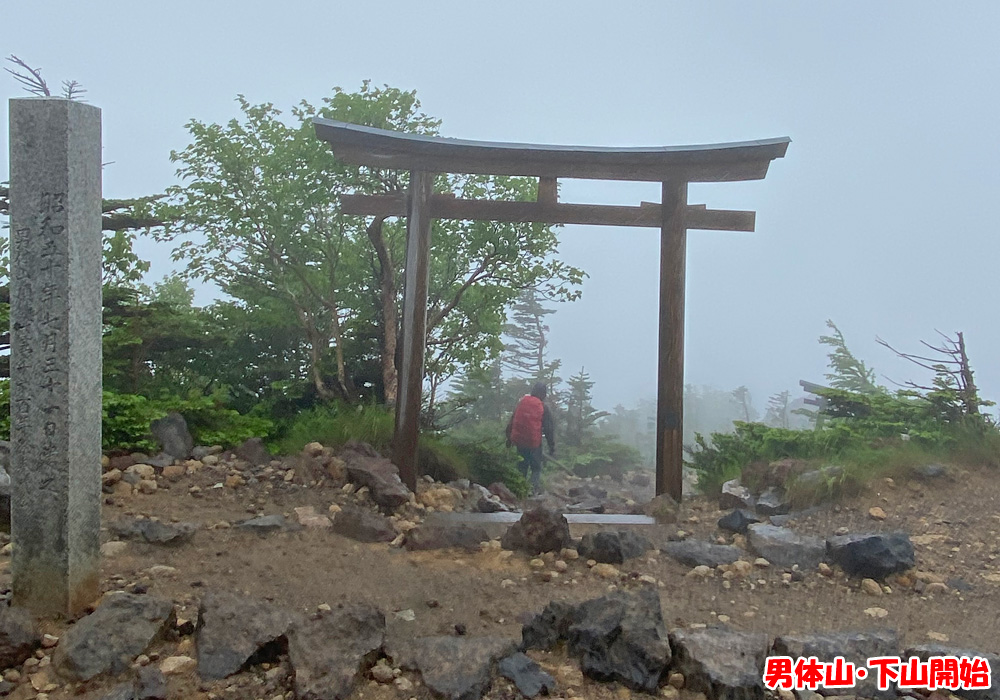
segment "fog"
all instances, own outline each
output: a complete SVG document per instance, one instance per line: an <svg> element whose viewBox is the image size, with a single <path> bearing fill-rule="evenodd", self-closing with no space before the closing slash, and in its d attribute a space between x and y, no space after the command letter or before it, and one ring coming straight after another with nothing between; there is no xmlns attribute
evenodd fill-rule
<svg viewBox="0 0 1000 700"><path fill-rule="evenodd" d="M130 197L160 192L175 181L168 154L186 145L185 121L225 121L237 114L236 94L288 109L301 99L317 101L334 85L355 90L364 79L417 91L426 112L443 119L442 134L455 137L545 143L630 146L721 142L788 136L792 145L761 182L691 186L690 202L758 212L756 233L690 232L688 246L686 383L730 389L746 384L762 413L768 394L797 388L799 379L822 381L827 357L817 341L830 317L841 327L852 350L882 375L901 380L921 376L874 342L877 335L906 350L939 331L964 331L983 396L1000 398L1000 328L995 322L994 270L1000 251L992 205L1000 188L1000 101L995 86L1000 46L1000 6L994 3L633 3L328 3L79 3L38 1L5 5L3 52L40 66L50 82L77 79L104 114L106 197ZM588 272L581 301L562 306L551 319L551 357L561 359L567 375L584 366L595 382L594 403L608 409L655 396L656 369L658 231L574 226L560 230L562 258ZM633 203L659 200L659 186L565 181L560 196L566 202ZM153 260L154 279L172 269L168 249L144 240L139 252ZM23 95L13 78L0 75L0 97ZM215 292L202 286L197 301L208 302ZM7 141L5 109L0 132ZM8 169L3 147L0 174Z"/></svg>

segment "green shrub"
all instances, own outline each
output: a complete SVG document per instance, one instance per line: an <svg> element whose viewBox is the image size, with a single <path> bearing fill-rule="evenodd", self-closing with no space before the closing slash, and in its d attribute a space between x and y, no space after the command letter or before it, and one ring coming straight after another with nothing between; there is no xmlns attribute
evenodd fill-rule
<svg viewBox="0 0 1000 700"><path fill-rule="evenodd" d="M104 449L120 449L156 452L160 446L150 435L150 423L154 420L164 417L169 411L143 396L104 391L102 404L102 441Z"/></svg>
<svg viewBox="0 0 1000 700"><path fill-rule="evenodd" d="M496 482L504 483L517 497L525 498L530 492L530 485L518 468L520 458L515 449L506 446L504 437L492 431L481 430L479 435L471 435L467 433L459 437L452 438L453 443L458 451L463 455L468 465L469 477L473 482L486 486Z"/></svg>
<svg viewBox="0 0 1000 700"><path fill-rule="evenodd" d="M607 436L589 437L579 449L569 454L564 461L566 466L576 475L585 478L601 475L606 475L620 481L626 471L634 470L642 466L642 458L638 450L622 443L613 437Z"/></svg>
<svg viewBox="0 0 1000 700"><path fill-rule="evenodd" d="M473 479L470 473L469 462L466 456L458 446L451 444L439 437L428 435L420 435L418 450L418 470L420 474L429 476L440 482L448 482L460 479Z"/></svg>
<svg viewBox="0 0 1000 700"><path fill-rule="evenodd" d="M372 404L349 405L339 402L316 406L297 415L286 429L284 437L276 444L279 454L296 454L309 442L317 441L328 447L336 448L351 440L367 443L380 452L386 453L390 449L394 430L394 415L387 408Z"/></svg>

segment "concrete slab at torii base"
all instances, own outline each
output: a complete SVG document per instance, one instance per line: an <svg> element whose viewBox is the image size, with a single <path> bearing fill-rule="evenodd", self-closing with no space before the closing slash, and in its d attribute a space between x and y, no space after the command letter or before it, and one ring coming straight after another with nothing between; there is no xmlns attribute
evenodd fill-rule
<svg viewBox="0 0 1000 700"><path fill-rule="evenodd" d="M424 522L428 524L451 526L473 525L483 527L491 537L499 537L511 525L522 517L522 512L475 513L471 512L436 512L428 515ZM606 527L610 529L633 529L638 527L643 529L657 525L656 519L643 515L621 514L563 513L570 526L571 532L576 536Z"/></svg>
<svg viewBox="0 0 1000 700"><path fill-rule="evenodd" d="M13 601L40 616L77 615L99 595L100 477L102 410L102 331L101 112L94 106L59 98L10 99L10 113L11 401L11 514Z"/></svg>

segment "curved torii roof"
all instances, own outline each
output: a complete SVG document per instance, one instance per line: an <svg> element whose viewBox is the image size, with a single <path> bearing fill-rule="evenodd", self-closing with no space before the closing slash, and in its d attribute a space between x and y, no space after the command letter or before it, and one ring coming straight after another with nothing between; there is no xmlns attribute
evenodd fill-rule
<svg viewBox="0 0 1000 700"><path fill-rule="evenodd" d="M788 137L742 142L700 145L626 148L542 145L465 140L404 133L319 118L313 120L318 138L329 142L337 158L352 164L394 169L421 170L430 172L645 181L684 180L690 182L715 182L763 179L771 160L783 157L790 142Z"/></svg>

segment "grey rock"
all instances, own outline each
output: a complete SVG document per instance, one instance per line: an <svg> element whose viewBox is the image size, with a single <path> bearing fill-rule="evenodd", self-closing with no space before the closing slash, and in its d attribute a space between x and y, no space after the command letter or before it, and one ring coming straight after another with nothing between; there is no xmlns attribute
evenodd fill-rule
<svg viewBox="0 0 1000 700"><path fill-rule="evenodd" d="M720 510L724 510L740 508L753 509L754 505L754 499L750 490L741 484L737 478L723 483L719 500L719 506Z"/></svg>
<svg viewBox="0 0 1000 700"><path fill-rule="evenodd" d="M897 633L893 630L886 629L867 632L852 632L805 635L784 635L777 638L772 648L774 654L797 658L801 656L815 656L821 663L833 662L837 656L843 656L845 661L852 663L859 667L866 667L868 658L879 656L899 656L900 645ZM857 696L872 698L895 698L895 690L879 691L877 687L877 680L873 673L868 679L858 682L853 691ZM827 689L827 694L836 695L836 689Z"/></svg>
<svg viewBox="0 0 1000 700"><path fill-rule="evenodd" d="M736 533L745 534L749 525L761 522L761 519L753 512L743 509L735 509L718 519L718 526L720 529Z"/></svg>
<svg viewBox="0 0 1000 700"><path fill-rule="evenodd" d="M279 514L272 514L274 515L260 516L235 523L235 527L245 530L251 531L261 535L267 534L287 528L289 524L285 517Z"/></svg>
<svg viewBox="0 0 1000 700"><path fill-rule="evenodd" d="M337 534L362 542L390 542L398 535L390 520L380 514L357 506L345 505L334 517L332 529Z"/></svg>
<svg viewBox="0 0 1000 700"><path fill-rule="evenodd" d="M508 506L516 506L519 501L515 494L502 482L494 482L488 486L488 490L495 495Z"/></svg>
<svg viewBox="0 0 1000 700"><path fill-rule="evenodd" d="M491 493L490 497L481 496L476 503L476 511L482 513L506 512L510 512L510 507L508 506L496 496Z"/></svg>
<svg viewBox="0 0 1000 700"><path fill-rule="evenodd" d="M577 513L591 513L600 514L605 512L607 505L603 500L595 498L588 498L581 501L566 506L566 511Z"/></svg>
<svg viewBox="0 0 1000 700"><path fill-rule="evenodd" d="M476 700L481 697L489 685L493 668L496 662L514 651L515 642L509 639L494 637L463 637L440 636L401 640L393 640L386 650L388 654L400 668L420 672L422 681L435 696L447 700Z"/></svg>
<svg viewBox="0 0 1000 700"><path fill-rule="evenodd" d="M259 466L268 464L272 458L270 453L264 444L262 439L258 437L245 440L235 451L235 457L254 466Z"/></svg>
<svg viewBox="0 0 1000 700"><path fill-rule="evenodd" d="M136 700L136 688L134 682L124 682L117 685L100 698L102 700Z"/></svg>
<svg viewBox="0 0 1000 700"><path fill-rule="evenodd" d="M521 650L537 649L548 650L553 648L559 641L567 638L569 626L572 624L575 607L571 604L558 601L552 601L538 614L522 627L522 641L520 646Z"/></svg>
<svg viewBox="0 0 1000 700"><path fill-rule="evenodd" d="M203 679L214 680L224 678L241 670L248 661L264 647L285 641L287 632L294 619L290 613L266 602L222 592L210 592L201 601L198 613L198 624L195 632L198 672Z"/></svg>
<svg viewBox="0 0 1000 700"><path fill-rule="evenodd" d="M383 510L391 511L408 502L412 493L400 480L397 467L388 460L382 457L370 446L364 443L348 442L340 451L339 456L345 463L348 479L359 486L367 486L373 499Z"/></svg>
<svg viewBox="0 0 1000 700"><path fill-rule="evenodd" d="M971 700L1000 700L1000 655L993 654L936 644L924 644L908 648L903 655L907 658L915 656L924 661L933 656L977 657L984 658L989 664L991 671L991 680L989 688L965 690L961 689L952 691L957 696Z"/></svg>
<svg viewBox="0 0 1000 700"><path fill-rule="evenodd" d="M165 452L161 452L156 455L147 459L144 463L159 469L172 465L175 460L173 456Z"/></svg>
<svg viewBox="0 0 1000 700"><path fill-rule="evenodd" d="M167 523L146 518L124 518L110 524L109 531L117 539L140 540L153 544L172 546L180 545L189 542L198 528L197 524L188 522L176 523Z"/></svg>
<svg viewBox="0 0 1000 700"><path fill-rule="evenodd" d="M560 512L544 507L537 507L523 513L520 519L505 532L501 540L502 547L509 550L519 551L529 554L538 554L551 551L557 552L569 545L571 541L568 522Z"/></svg>
<svg viewBox="0 0 1000 700"><path fill-rule="evenodd" d="M776 487L770 487L759 495L755 508L758 514L766 516L785 515L791 511L791 506L790 502L786 500L781 490Z"/></svg>
<svg viewBox="0 0 1000 700"><path fill-rule="evenodd" d="M943 465L937 463L921 465L915 468L914 472L919 478L927 480L935 479L943 477L947 475L947 468Z"/></svg>
<svg viewBox="0 0 1000 700"><path fill-rule="evenodd" d="M380 611L370 605L346 605L321 614L316 618L294 622L287 633L289 659L293 668L296 698L304 700L341 700L350 694L381 653L385 639L385 617Z"/></svg>
<svg viewBox="0 0 1000 700"><path fill-rule="evenodd" d="M627 560L641 556L652 549L652 545L648 539L631 531L603 531L584 535L578 547L578 551L581 557L603 563L620 564Z"/></svg>
<svg viewBox="0 0 1000 700"><path fill-rule="evenodd" d="M541 668L537 663L521 652L517 652L500 660L498 667L499 674L513 682L523 696L527 698L533 698L541 694L549 695L555 691L556 685L555 679Z"/></svg>
<svg viewBox="0 0 1000 700"><path fill-rule="evenodd" d="M94 613L83 618L63 633L52 661L61 673L75 680L85 681L106 672L117 674L127 669L132 661L174 625L174 609L171 601L152 596L123 593L107 594Z"/></svg>
<svg viewBox="0 0 1000 700"><path fill-rule="evenodd" d="M177 459L185 459L189 457L194 446L194 442L185 419L180 413L170 412L164 417L151 422L150 431L153 436L160 444L163 452Z"/></svg>
<svg viewBox="0 0 1000 700"><path fill-rule="evenodd" d="M670 669L684 674L686 688L694 692L703 692L711 700L763 700L765 696L762 680L764 661L768 654L769 639L765 634L733 631L718 629L703 629L699 630L675 630L670 633L670 643L674 654Z"/></svg>
<svg viewBox="0 0 1000 700"><path fill-rule="evenodd" d="M687 566L693 567L701 565L714 567L735 562L743 554L740 549L731 545L720 545L698 540L689 539L675 542L667 542L661 547L661 551L675 560Z"/></svg>
<svg viewBox="0 0 1000 700"><path fill-rule="evenodd" d="M577 658L585 675L600 681L617 681L634 690L652 692L657 688L660 677L671 659L671 650L663 620L658 594L655 590L646 588L635 592L617 592L582 603L574 610L573 621L567 631L567 649L569 654Z"/></svg>
<svg viewBox="0 0 1000 700"><path fill-rule="evenodd" d="M830 559L841 566L850 575L881 580L890 574L907 570L915 566L914 549L908 534L902 532L890 533L851 534L831 537L827 540L827 549Z"/></svg>
<svg viewBox="0 0 1000 700"><path fill-rule="evenodd" d="M458 524L449 525L441 524L429 524L425 523L409 531L406 535L404 541L404 547L411 551L459 548L468 551L478 551L480 543L491 540L489 534L484 527Z"/></svg>
<svg viewBox="0 0 1000 700"><path fill-rule="evenodd" d="M140 667L138 671L135 696L136 700L166 700L169 696L167 680L164 675L158 668L151 666Z"/></svg>
<svg viewBox="0 0 1000 700"><path fill-rule="evenodd" d="M787 568L797 564L804 569L814 569L824 559L826 551L825 542L817 537L798 534L788 529L766 524L755 524L748 527L748 545L757 555L763 557L776 566Z"/></svg>
<svg viewBox="0 0 1000 700"><path fill-rule="evenodd" d="M36 648L40 645L41 638L37 630L33 616L26 610L22 608L0 605L0 670L18 666L31 656Z"/></svg>

